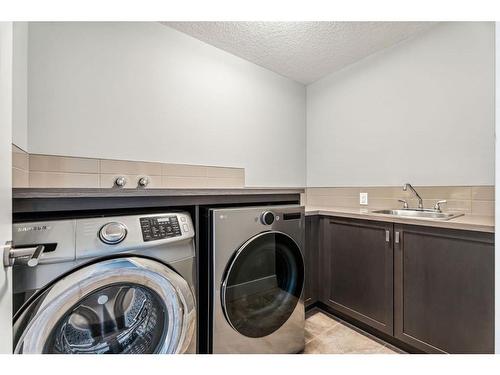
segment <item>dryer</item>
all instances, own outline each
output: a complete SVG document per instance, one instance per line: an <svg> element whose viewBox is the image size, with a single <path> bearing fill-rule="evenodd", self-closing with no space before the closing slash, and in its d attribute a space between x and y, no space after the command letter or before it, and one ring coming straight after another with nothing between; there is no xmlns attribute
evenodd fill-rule
<svg viewBox="0 0 500 375"><path fill-rule="evenodd" d="M216 353L296 353L303 350L305 343L304 333L305 313L303 298L304 272L304 244L305 228L304 207L293 205L291 206L277 206L230 208L216 208L209 211L211 230L212 281L211 308L212 323L211 332L211 352Z"/></svg>
<svg viewBox="0 0 500 375"><path fill-rule="evenodd" d="M13 281L15 306L14 325L14 353L60 353L64 354L111 353L196 353L196 269L193 224L189 214L184 212L170 212L159 214L93 218L20 223L13 226L14 247L7 262L13 263Z"/></svg>

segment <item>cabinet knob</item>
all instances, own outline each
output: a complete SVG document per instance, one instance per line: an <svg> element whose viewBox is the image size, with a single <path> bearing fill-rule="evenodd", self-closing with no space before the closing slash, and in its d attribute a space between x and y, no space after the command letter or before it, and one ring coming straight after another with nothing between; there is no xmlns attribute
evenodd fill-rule
<svg viewBox="0 0 500 375"><path fill-rule="evenodd" d="M391 231L387 230L385 232L386 237L385 235L385 240L386 242L390 242L390 232Z"/></svg>

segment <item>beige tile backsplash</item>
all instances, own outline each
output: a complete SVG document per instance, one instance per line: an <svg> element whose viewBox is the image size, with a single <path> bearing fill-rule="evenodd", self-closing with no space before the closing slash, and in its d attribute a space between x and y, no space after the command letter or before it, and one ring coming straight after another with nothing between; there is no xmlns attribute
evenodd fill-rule
<svg viewBox="0 0 500 375"><path fill-rule="evenodd" d="M14 187L52 188L113 188L115 179L120 176L126 177L127 182L124 188L137 188L140 177L148 177L149 181L147 188L243 188L245 184L245 170L241 168L131 161L72 157L49 155L29 154L12 144L12 175ZM417 206L417 200L408 192L404 192L400 186L384 187L328 187L308 188L301 198L302 204L319 207L354 208L380 209L402 207L397 199L406 199L410 206ZM473 215L494 216L495 186L424 186L415 187L423 199L424 207L433 207L437 200L447 199L447 203L442 209L449 211L462 211ZM359 195L362 191L368 193L368 206L359 206Z"/></svg>
<svg viewBox="0 0 500 375"><path fill-rule="evenodd" d="M29 170L39 172L77 173L95 174L99 173L99 159L93 159L70 157L57 156L45 155L31 154L29 158Z"/></svg>
<svg viewBox="0 0 500 375"><path fill-rule="evenodd" d="M14 187L29 187L29 171L25 170L23 170L13 167L12 170L12 183Z"/></svg>
<svg viewBox="0 0 500 375"><path fill-rule="evenodd" d="M28 163L29 165L28 157L28 153L21 149L15 145L12 145L12 166L15 168L23 170L28 170Z"/></svg>
<svg viewBox="0 0 500 375"><path fill-rule="evenodd" d="M493 201L495 200L495 191L494 187L490 186L480 186L476 187L472 187L472 200Z"/></svg>
<svg viewBox="0 0 500 375"><path fill-rule="evenodd" d="M241 187L241 183L242 179L241 177L230 178L232 177L227 178L223 177L207 177L206 184L207 182L207 188L236 188Z"/></svg>
<svg viewBox="0 0 500 375"><path fill-rule="evenodd" d="M12 182L13 186L18 187L29 187L29 154L15 145L12 145Z"/></svg>
<svg viewBox="0 0 500 375"><path fill-rule="evenodd" d="M172 164L166 164L162 166L162 175L166 176L187 177L207 177L207 167L203 166L194 165Z"/></svg>
<svg viewBox="0 0 500 375"><path fill-rule="evenodd" d="M112 160L102 159L99 160L100 166L100 173L111 174L132 174L152 176L161 176L162 172L162 164L160 163L142 162L132 161Z"/></svg>
<svg viewBox="0 0 500 375"><path fill-rule="evenodd" d="M197 176L199 177L193 176L162 176L162 183L164 187L171 188L207 188L207 178L204 176Z"/></svg>
<svg viewBox="0 0 500 375"><path fill-rule="evenodd" d="M200 165L176 164L119 160L84 158L50 155L29 154L13 145L12 150L12 165L13 187L54 188L115 188L115 179L122 175L126 180L125 188L137 188L139 179L146 176L149 180L148 188L245 188L245 172L244 168L206 166Z"/></svg>
<svg viewBox="0 0 500 375"><path fill-rule="evenodd" d="M304 200L308 206L346 208L365 208L372 209L397 208L403 206L397 199L406 199L411 207L416 207L418 202L410 192L403 191L401 187L394 187L329 187L307 188ZM438 200L447 200L446 204L442 206L444 211L461 211L473 215L494 216L495 196L495 186L442 186L436 187L428 186L414 187L422 197L424 206L431 209ZM360 192L368 193L368 206L358 204Z"/></svg>
<svg viewBox="0 0 500 375"><path fill-rule="evenodd" d="M475 200L471 200L471 207L472 213L476 215L493 216L495 215L495 206L494 201Z"/></svg>
<svg viewBox="0 0 500 375"><path fill-rule="evenodd" d="M99 174L68 173L52 172L30 171L29 174L29 187L59 188L93 188L98 186L99 182Z"/></svg>

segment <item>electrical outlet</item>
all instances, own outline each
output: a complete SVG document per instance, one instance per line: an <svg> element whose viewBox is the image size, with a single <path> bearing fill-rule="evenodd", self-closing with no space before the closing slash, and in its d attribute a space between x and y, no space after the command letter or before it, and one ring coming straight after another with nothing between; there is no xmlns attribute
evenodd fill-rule
<svg viewBox="0 0 500 375"><path fill-rule="evenodd" d="M360 205L368 205L368 193L360 193L359 200Z"/></svg>

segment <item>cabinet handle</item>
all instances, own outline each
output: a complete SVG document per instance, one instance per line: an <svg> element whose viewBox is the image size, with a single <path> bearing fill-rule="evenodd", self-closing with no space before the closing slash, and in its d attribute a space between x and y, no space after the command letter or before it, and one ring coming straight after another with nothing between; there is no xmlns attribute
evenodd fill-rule
<svg viewBox="0 0 500 375"><path fill-rule="evenodd" d="M400 233L401 232L397 231L395 233L395 242L397 245L400 241Z"/></svg>
<svg viewBox="0 0 500 375"><path fill-rule="evenodd" d="M390 232L391 231L387 230L385 232L386 237L385 235L385 240L386 242L390 242Z"/></svg>

